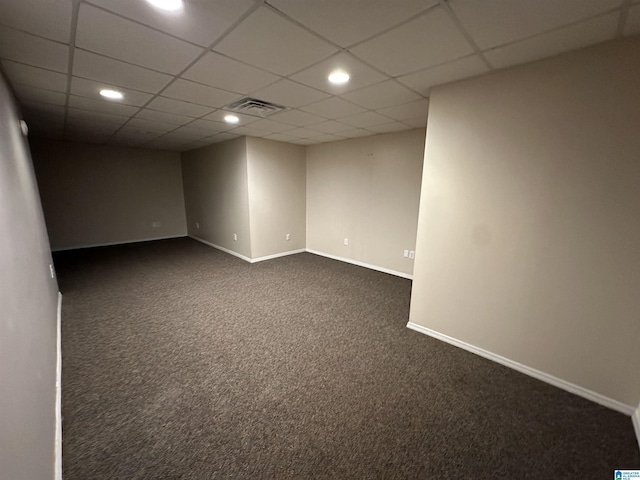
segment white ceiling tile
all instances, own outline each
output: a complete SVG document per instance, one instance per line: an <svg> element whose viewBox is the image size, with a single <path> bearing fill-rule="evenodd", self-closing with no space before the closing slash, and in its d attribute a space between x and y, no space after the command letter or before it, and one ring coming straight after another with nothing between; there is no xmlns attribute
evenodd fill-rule
<svg viewBox="0 0 640 480"><path fill-rule="evenodd" d="M331 120L318 124L308 127L313 130L317 130L318 132L327 133L334 133L339 132L350 129L351 127L342 123L332 120ZM362 113L357 115L363 115ZM363 113L366 114L367 112Z"/></svg>
<svg viewBox="0 0 640 480"><path fill-rule="evenodd" d="M67 119L75 119L78 121L88 125L106 125L119 126L125 123L129 117L100 112L96 112L74 108L69 107L67 110Z"/></svg>
<svg viewBox="0 0 640 480"><path fill-rule="evenodd" d="M151 132L159 134L163 134L175 129L179 127L177 125L168 123L150 120L134 117L127 122L127 127L131 129L135 129L142 132Z"/></svg>
<svg viewBox="0 0 640 480"><path fill-rule="evenodd" d="M248 115L236 113L237 112L230 112L222 110L217 110L204 117L204 119L216 122L225 123L224 118L227 114L231 113L237 116L240 120L239 125L246 125L259 120L261 118Z"/></svg>
<svg viewBox="0 0 640 480"><path fill-rule="evenodd" d="M73 73L76 76L94 80L105 83L150 93L156 93L169 83L172 78L171 76L102 56L76 48L74 56Z"/></svg>
<svg viewBox="0 0 640 480"><path fill-rule="evenodd" d="M152 29L86 4L82 4L80 8L76 38L76 46L88 50L148 68L172 74L176 74L183 70L189 64L202 52L201 48ZM149 54L152 52L161 52L161 54Z"/></svg>
<svg viewBox="0 0 640 480"><path fill-rule="evenodd" d="M316 0L309 2L303 2L299 0L268 0L269 4L298 21L319 34L343 47L349 46L373 36L412 17L422 11L436 4L438 0L406 0L400 1L378 0Z"/></svg>
<svg viewBox="0 0 640 480"><path fill-rule="evenodd" d="M59 72L66 73L67 69L69 51L68 46L52 41L44 39L6 27L0 26L0 58L7 59L34 66L40 67Z"/></svg>
<svg viewBox="0 0 640 480"><path fill-rule="evenodd" d="M28 119L44 119L48 121L52 121L57 120L64 124L64 119L65 107L56 105L25 101L21 103L23 116Z"/></svg>
<svg viewBox="0 0 640 480"><path fill-rule="evenodd" d="M268 119L261 119L251 124L251 128L262 131L268 133L279 133L293 128L289 125Z"/></svg>
<svg viewBox="0 0 640 480"><path fill-rule="evenodd" d="M401 121L424 117L426 119L428 111L428 100L421 100L417 101L385 108L378 111L382 115Z"/></svg>
<svg viewBox="0 0 640 480"><path fill-rule="evenodd" d="M309 104L329 97L329 94L308 87L291 81L284 79L275 83L252 94L252 96L257 98L288 107L294 108Z"/></svg>
<svg viewBox="0 0 640 480"><path fill-rule="evenodd" d="M335 135L327 134L323 134L323 135L312 137L313 140L318 143L334 142L337 141L344 140L345 137L343 137Z"/></svg>
<svg viewBox="0 0 640 480"><path fill-rule="evenodd" d="M120 139L124 138L145 143L153 139L158 138L161 134L151 131L141 130L137 128L126 125L119 130L115 133L115 139Z"/></svg>
<svg viewBox="0 0 640 480"><path fill-rule="evenodd" d="M191 122L188 126L193 129L198 129L209 135L211 135L231 130L236 126L226 123L213 121L209 120L202 119L198 119Z"/></svg>
<svg viewBox="0 0 640 480"><path fill-rule="evenodd" d="M416 117L412 119L403 120L402 123L403 123L410 126L415 128L424 127L427 125L427 120L428 116L423 116L425 117L420 116L422 117Z"/></svg>
<svg viewBox="0 0 640 480"><path fill-rule="evenodd" d="M157 97L149 103L146 107L152 109L184 116L199 117L212 111L212 108L204 106L163 97Z"/></svg>
<svg viewBox="0 0 640 480"><path fill-rule="evenodd" d="M143 119L177 125L183 125L192 121L194 118L155 110L147 109L146 108L141 110L136 114L135 118L139 118Z"/></svg>
<svg viewBox="0 0 640 480"><path fill-rule="evenodd" d="M300 139L313 137L319 135L319 132L317 131L305 128L294 128L296 129L289 130L285 133L288 135L295 138Z"/></svg>
<svg viewBox="0 0 640 480"><path fill-rule="evenodd" d="M626 23L624 29L624 35L626 36L635 35L640 33L640 5L634 5L629 11Z"/></svg>
<svg viewBox="0 0 640 480"><path fill-rule="evenodd" d="M224 133L217 134L214 136L210 137L211 143L217 143L237 138L241 135L239 135L227 132L222 132Z"/></svg>
<svg viewBox="0 0 640 480"><path fill-rule="evenodd" d="M163 137L158 137L145 144L145 148L149 148L163 150L168 150L177 149L185 144L181 139L174 139Z"/></svg>
<svg viewBox="0 0 640 480"><path fill-rule="evenodd" d="M303 107L302 110L322 116L328 119L334 119L363 112L365 111L364 109L337 97L331 97L331 98Z"/></svg>
<svg viewBox="0 0 640 480"><path fill-rule="evenodd" d="M482 50L525 38L571 23L592 17L619 7L621 0L485 0L450 0L449 4L468 32Z"/></svg>
<svg viewBox="0 0 640 480"><path fill-rule="evenodd" d="M277 113L270 116L271 119L294 126L299 126L303 127L323 122L327 119L322 117L298 110L292 109Z"/></svg>
<svg viewBox="0 0 640 480"><path fill-rule="evenodd" d="M15 83L35 87L44 88L50 90L62 92L66 92L67 80L67 76L64 74L22 64L6 60L2 62L2 69L12 83Z"/></svg>
<svg viewBox="0 0 640 480"><path fill-rule="evenodd" d="M91 0L92 3L119 14L176 36L203 46L209 46L215 40L250 8L255 4L251 0L223 0L187 1L184 9L180 14L174 15L153 8L143 1L123 0Z"/></svg>
<svg viewBox="0 0 640 480"><path fill-rule="evenodd" d="M162 138L177 140L184 140L185 143L188 142L205 138L208 136L201 132L187 129L183 128L178 129L173 131L166 134Z"/></svg>
<svg viewBox="0 0 640 480"><path fill-rule="evenodd" d="M276 134L270 134L263 138L265 138L271 140L282 142L291 142L292 140L296 140L296 137L294 137L284 134L278 133L274 133Z"/></svg>
<svg viewBox="0 0 640 480"><path fill-rule="evenodd" d="M211 107L221 107L226 105L239 98L238 94L203 85L186 80L178 79L161 93L162 95L168 97L208 106Z"/></svg>
<svg viewBox="0 0 640 480"><path fill-rule="evenodd" d="M66 95L65 93L34 87L17 84L14 84L15 93L19 100L26 101L46 103L55 105L64 106L66 102Z"/></svg>
<svg viewBox="0 0 640 480"><path fill-rule="evenodd" d="M352 127L368 127L374 125L378 125L391 122L389 118L374 112L366 112L352 116L340 118L340 122L342 122Z"/></svg>
<svg viewBox="0 0 640 480"><path fill-rule="evenodd" d="M322 142L317 142L313 139L309 138L298 138L300 139L295 139L290 142L291 143L301 145L311 145L316 144Z"/></svg>
<svg viewBox="0 0 640 480"><path fill-rule="evenodd" d="M262 130L255 129L250 126L242 126L237 128L236 128L231 131L232 133L244 136L262 137L268 134L268 133Z"/></svg>
<svg viewBox="0 0 640 480"><path fill-rule="evenodd" d="M613 13L560 29L515 43L488 51L484 54L494 67L500 68L532 61L582 47L612 39L616 32L618 20L618 13Z"/></svg>
<svg viewBox="0 0 640 480"><path fill-rule="evenodd" d="M450 61L472 53L472 48L457 28L447 13L440 7L435 7L426 14L401 26L389 31L352 49L351 52L389 75L396 76Z"/></svg>
<svg viewBox="0 0 640 480"><path fill-rule="evenodd" d="M340 135L346 138L354 138L373 135L373 133L369 131L362 129L357 128L355 129L346 130L341 132L340 131Z"/></svg>
<svg viewBox="0 0 640 480"><path fill-rule="evenodd" d="M214 52L209 52L185 72L182 77L204 84L226 90L245 94L263 87L278 80L278 76L272 74L251 66L242 63Z"/></svg>
<svg viewBox="0 0 640 480"><path fill-rule="evenodd" d="M415 100L422 98L416 93L411 91L405 87L392 80L378 84L362 88L362 89L344 94L342 98L369 109L377 109L386 107Z"/></svg>
<svg viewBox="0 0 640 480"><path fill-rule="evenodd" d="M96 99L72 95L69 96L69 106L82 109L115 114L129 116L133 115L140 109L138 107L122 104L116 101L109 101L100 99Z"/></svg>
<svg viewBox="0 0 640 480"><path fill-rule="evenodd" d="M410 127L400 122L393 122L389 123L367 127L367 129L377 133L384 133L400 131L406 130L410 129Z"/></svg>
<svg viewBox="0 0 640 480"><path fill-rule="evenodd" d="M81 96L92 98L101 98L99 95L99 91L105 88L115 88L122 93L125 97L119 102L127 105L144 106L153 96L150 94L115 86L112 84L99 82L78 77L72 77L71 86L71 94Z"/></svg>
<svg viewBox="0 0 640 480"><path fill-rule="evenodd" d="M2 0L2 14L0 18L0 23L20 30L27 31L36 35L62 42L68 43L71 27L72 0Z"/></svg>
<svg viewBox="0 0 640 480"><path fill-rule="evenodd" d="M97 125L83 124L77 121L72 121L67 123L65 131L67 132L72 132L80 134L84 132L89 132L96 135L104 137L108 137L114 134L120 127L115 126L111 125Z"/></svg>
<svg viewBox="0 0 640 480"><path fill-rule="evenodd" d="M428 96L432 87L438 85L448 83L488 72L490 68L476 55L472 55L449 63L433 67L407 75L398 78L397 80L402 83L426 96Z"/></svg>
<svg viewBox="0 0 640 480"><path fill-rule="evenodd" d="M314 36L300 27L288 21L265 7L261 7L253 13L220 42L214 49L219 52L233 57L275 73L286 75L293 73L321 60L337 50L336 48Z"/></svg>
<svg viewBox="0 0 640 480"><path fill-rule="evenodd" d="M299 82L332 94L340 94L389 79L389 77L364 64L353 56L347 53L341 52L317 64L290 77L292 79ZM350 74L350 81L343 85L333 85L327 80L328 74L335 70L341 70Z"/></svg>

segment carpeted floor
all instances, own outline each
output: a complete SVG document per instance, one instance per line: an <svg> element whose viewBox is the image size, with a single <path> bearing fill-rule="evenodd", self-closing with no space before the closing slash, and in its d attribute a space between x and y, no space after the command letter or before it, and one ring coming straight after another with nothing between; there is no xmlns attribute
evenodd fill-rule
<svg viewBox="0 0 640 480"><path fill-rule="evenodd" d="M527 479L607 479L616 468L640 468L640 457L630 418L406 328L411 285L410 281L310 254L299 254L252 265L187 238L55 254L62 296L64 480L113 479Z"/></svg>

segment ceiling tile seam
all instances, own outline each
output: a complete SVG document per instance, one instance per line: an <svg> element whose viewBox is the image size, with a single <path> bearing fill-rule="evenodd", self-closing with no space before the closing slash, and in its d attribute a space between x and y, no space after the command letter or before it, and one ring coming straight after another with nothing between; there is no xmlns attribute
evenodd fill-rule
<svg viewBox="0 0 640 480"><path fill-rule="evenodd" d="M483 50L483 54L500 48L507 47L551 33L591 21L592 20L612 14L619 10L617 7L597 14L592 16L568 23L525 37L494 46ZM552 55L552 57L557 55L566 52L562 52ZM573 51L578 49L572 49ZM550 58L549 56L544 58Z"/></svg>
<svg viewBox="0 0 640 480"><path fill-rule="evenodd" d="M54 39L41 35L31 32L27 31L11 26L4 24L0 24L4 28L11 30L15 32L19 32L22 34L50 42L67 47L70 43ZM73 28L72 24L70 28ZM76 1L78 0L73 0Z"/></svg>
<svg viewBox="0 0 640 480"><path fill-rule="evenodd" d="M68 51L68 59L67 72L66 87L63 124L63 137L66 136L67 125L69 104L70 95L75 52L75 43L79 13L79 11L81 0L74 0L71 6L72 10L71 23L70 29Z"/></svg>
<svg viewBox="0 0 640 480"><path fill-rule="evenodd" d="M250 7L211 44L207 47L203 48L202 52L189 64L179 72L163 87L150 98L145 104L141 106L141 110L158 97L168 88L173 84L189 69L201 59L220 42L247 18L261 6L261 3L255 3ZM113 134L115 135L129 122L126 122ZM213 111L208 113L208 114L213 113Z"/></svg>
<svg viewBox="0 0 640 480"><path fill-rule="evenodd" d="M418 73L424 72L428 72L430 70L442 67L459 61L469 59L473 57L478 57L477 53L473 52L475 53L468 54L440 63L435 64L431 66L414 70L391 77L393 79L397 79ZM401 83L404 86L408 88L407 86Z"/></svg>
<svg viewBox="0 0 640 480"><path fill-rule="evenodd" d="M437 0L441 6L449 16L458 30L463 36L476 54L489 69L490 70L494 70L494 67L485 56L482 51L473 38L466 29L461 21L450 6L447 0Z"/></svg>
<svg viewBox="0 0 640 480"><path fill-rule="evenodd" d="M206 45L202 45L178 36L165 31L156 27L146 24L135 19L119 13L108 8L94 3L90 0L80 0L84 3L102 11L138 25L144 28L149 29L161 34L186 43L199 48L206 48Z"/></svg>
<svg viewBox="0 0 640 480"><path fill-rule="evenodd" d="M622 38L626 24L631 6L632 0L622 0L620 8L620 13L618 21L618 25L616 31L616 38Z"/></svg>

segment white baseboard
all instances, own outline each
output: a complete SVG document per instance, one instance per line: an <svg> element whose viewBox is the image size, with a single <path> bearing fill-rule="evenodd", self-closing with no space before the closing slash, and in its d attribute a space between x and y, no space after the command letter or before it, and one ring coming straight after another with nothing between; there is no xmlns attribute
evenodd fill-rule
<svg viewBox="0 0 640 480"><path fill-rule="evenodd" d="M201 238L192 235L188 235L188 237L209 246L224 252L239 258L247 262L252 263L250 258L238 253L231 250L212 243L205 240Z"/></svg>
<svg viewBox="0 0 640 480"><path fill-rule="evenodd" d="M577 395L609 408L630 416L634 413L634 407L628 405L577 385L571 383L546 373L532 368L462 341L414 323L408 322L407 327L418 332L422 333L498 363Z"/></svg>
<svg viewBox="0 0 640 480"><path fill-rule="evenodd" d="M413 276L412 275L378 266L359 261L337 256L330 254L318 251L311 249L306 249L306 252L321 256L344 262L378 271L389 274L412 280Z"/></svg>
<svg viewBox="0 0 640 480"><path fill-rule="evenodd" d="M639 405L632 417L632 420L639 448L640 448L640 405Z"/></svg>
<svg viewBox="0 0 640 480"><path fill-rule="evenodd" d="M304 249L300 249L279 253L270 255L251 259L251 263L255 263L267 260L269 260L277 258L306 252L306 249L302 248Z"/></svg>
<svg viewBox="0 0 640 480"><path fill-rule="evenodd" d="M55 462L54 466L55 480L62 480L62 416L61 393L62 387L61 382L62 364L61 337L62 295L59 291L58 295L57 316L57 352L56 375L56 380L55 387L56 391L55 410L56 419L55 444Z"/></svg>
<svg viewBox="0 0 640 480"><path fill-rule="evenodd" d="M164 240L178 238L183 238L187 236L186 234L184 235L164 236L123 241L106 243L90 244L73 246L71 247L57 248L50 250L53 252L57 252L97 247L112 246L153 241L160 240Z"/></svg>

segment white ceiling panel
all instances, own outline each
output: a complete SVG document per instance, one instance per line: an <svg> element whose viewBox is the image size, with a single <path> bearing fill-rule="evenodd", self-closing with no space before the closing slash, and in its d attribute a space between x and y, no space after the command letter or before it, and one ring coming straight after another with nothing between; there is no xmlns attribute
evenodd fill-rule
<svg viewBox="0 0 640 480"><path fill-rule="evenodd" d="M80 8L76 41L78 47L148 68L172 74L177 74L190 64L202 52L201 48L152 29L83 3ZM162 54L150 55L154 51Z"/></svg>
<svg viewBox="0 0 640 480"><path fill-rule="evenodd" d="M233 129L236 126L226 123L213 121L209 120L202 119L198 119L190 122L188 126L192 129L198 129L209 135L213 135L217 133L228 131Z"/></svg>
<svg viewBox="0 0 640 480"><path fill-rule="evenodd" d="M427 123L427 120L428 116L419 116L421 117L416 117L412 119L404 120L401 122L409 126L416 128L421 128L426 127Z"/></svg>
<svg viewBox="0 0 640 480"><path fill-rule="evenodd" d="M619 7L621 0L485 0L450 0L449 4L466 29L481 49L485 49L533 36L570 23L586 19Z"/></svg>
<svg viewBox="0 0 640 480"><path fill-rule="evenodd" d="M250 124L251 128L264 132L269 133L279 133L287 130L291 130L293 126L268 119L260 119Z"/></svg>
<svg viewBox="0 0 640 480"><path fill-rule="evenodd" d="M383 31L404 21L436 4L438 0L404 0L400 1L378 0L315 0L311 2L303 2L299 0L268 0L269 4L303 24L310 29L342 47L346 47L371 37ZM333 12L329 16L326 12Z"/></svg>
<svg viewBox="0 0 640 480"><path fill-rule="evenodd" d="M226 105L235 100L241 98L238 94L210 87L182 79L178 79L161 93L162 95L173 98L211 107L221 107Z"/></svg>
<svg viewBox="0 0 640 480"><path fill-rule="evenodd" d="M283 79L252 94L251 96L287 107L295 108L322 100L327 98L331 95L286 79Z"/></svg>
<svg viewBox="0 0 640 480"><path fill-rule="evenodd" d="M331 97L331 98L312 104L302 107L302 110L324 117L327 119L335 119L337 118L364 112L365 109L337 97Z"/></svg>
<svg viewBox="0 0 640 480"><path fill-rule="evenodd" d="M67 82L67 76L61 73L51 71L6 60L5 60L1 62L2 69L12 83L19 84L61 92L66 92Z"/></svg>
<svg viewBox="0 0 640 480"><path fill-rule="evenodd" d="M66 94L50 90L18 84L14 84L14 91L19 100L25 101L45 103L55 105L64 106L66 102Z"/></svg>
<svg viewBox="0 0 640 480"><path fill-rule="evenodd" d="M277 81L280 77L251 66L242 63L214 52L209 52L185 72L182 76L191 80L214 87L229 91L245 94L263 87Z"/></svg>
<svg viewBox="0 0 640 480"><path fill-rule="evenodd" d="M149 103L146 107L152 109L184 116L199 117L214 110L210 107L203 106L164 97L157 97Z"/></svg>
<svg viewBox="0 0 640 480"><path fill-rule="evenodd" d="M446 64L433 67L407 75L398 78L397 80L425 96L428 96L432 87L438 85L452 82L461 79L485 73L489 71L489 67L476 55L472 55Z"/></svg>
<svg viewBox="0 0 640 480"><path fill-rule="evenodd" d="M596 43L612 39L616 32L618 21L618 14L614 13L593 19L531 38L486 52L486 56L493 66L500 68L535 60L550 56Z"/></svg>
<svg viewBox="0 0 640 480"><path fill-rule="evenodd" d="M309 126L310 129L315 130L319 132L332 134L338 132L342 131L346 129L345 123L338 122L333 120L329 120L315 125ZM373 112L367 112L357 115L365 115Z"/></svg>
<svg viewBox="0 0 640 480"><path fill-rule="evenodd" d="M355 138L367 136L372 135L372 132L368 131L368 130L357 128L353 129L352 129L340 132L340 136L347 138Z"/></svg>
<svg viewBox="0 0 640 480"><path fill-rule="evenodd" d="M390 118L384 116L374 112L366 112L352 116L341 118L340 121L352 127L357 127L364 128L369 127L374 125L378 125L391 122Z"/></svg>
<svg viewBox="0 0 640 480"><path fill-rule="evenodd" d="M290 136L299 139L309 138L320 135L323 133L307 128L296 128L286 132L286 134Z"/></svg>
<svg viewBox="0 0 640 480"><path fill-rule="evenodd" d="M0 58L6 59L59 72L66 73L67 69L69 51L68 46L52 41L44 39L6 27L0 26Z"/></svg>
<svg viewBox="0 0 640 480"><path fill-rule="evenodd" d="M183 140L185 143L188 142L201 139L209 136L201 132L184 128L179 128L172 131L161 137L167 139L179 140Z"/></svg>
<svg viewBox="0 0 640 480"><path fill-rule="evenodd" d="M373 126L366 128L369 130L376 133L387 133L400 131L407 130L408 126L402 123L398 122L391 122L389 123Z"/></svg>
<svg viewBox="0 0 640 480"><path fill-rule="evenodd" d="M75 49L73 69L73 75L131 89L152 93L156 93L169 83L172 78L171 76L109 58L79 49Z"/></svg>
<svg viewBox="0 0 640 480"><path fill-rule="evenodd" d="M384 72L393 76L401 75L450 61L472 53L473 49L455 25L443 8L437 6L418 18L351 49L353 53Z"/></svg>
<svg viewBox="0 0 640 480"><path fill-rule="evenodd" d="M208 46L212 43L250 8L255 4L252 0L202 0L186 2L183 12L176 14L167 13L153 8L144 1L122 0L91 0L89 2L126 17L202 46Z"/></svg>
<svg viewBox="0 0 640 480"><path fill-rule="evenodd" d="M417 101L385 108L378 110L379 113L390 118L401 121L410 120L421 117L426 118L428 111L428 100L420 100Z"/></svg>
<svg viewBox="0 0 640 480"><path fill-rule="evenodd" d="M70 95L69 100L69 106L82 109L115 114L129 116L134 115L139 109L139 107L122 104L116 101L110 101L79 96Z"/></svg>
<svg viewBox="0 0 640 480"><path fill-rule="evenodd" d="M179 127L178 125L155 121L148 120L140 118L134 117L127 122L127 128L134 129L143 132L150 132L158 134L163 134L168 132L174 130Z"/></svg>
<svg viewBox="0 0 640 480"><path fill-rule="evenodd" d="M228 112L223 110L217 110L202 118L208 120L221 123L225 123L224 118L227 114L232 113L237 116L240 120L239 125L244 125L252 123L261 119L258 117L232 112Z"/></svg>
<svg viewBox="0 0 640 480"><path fill-rule="evenodd" d="M340 94L388 79L389 77L368 66L351 55L347 53L340 53L294 75L291 78L296 81L323 91L334 94ZM349 82L343 85L333 85L327 79L328 75L335 70L341 70L347 72L351 77Z"/></svg>
<svg viewBox="0 0 640 480"><path fill-rule="evenodd" d="M65 108L61 106L49 104L42 104L35 102L27 102L22 102L22 112L25 118L30 119L43 119L49 121L53 121L57 120L64 123L64 118Z"/></svg>
<svg viewBox="0 0 640 480"><path fill-rule="evenodd" d="M120 87L116 87L112 84L99 82L78 77L72 77L71 86L71 94L81 96L98 99L102 97L99 96L99 91L106 88L114 88L114 87L124 95L123 99L118 102L128 105L142 106L146 104L153 96L150 94L133 90Z"/></svg>
<svg viewBox="0 0 640 480"><path fill-rule="evenodd" d="M321 134L321 135L313 137L311 137L315 144L316 143L322 143L339 141L344 139L344 137L328 134Z"/></svg>
<svg viewBox="0 0 640 480"><path fill-rule="evenodd" d="M211 137L210 137L213 143L217 143L225 141L234 139L239 137L239 135L228 132L222 132L224 133L217 134Z"/></svg>
<svg viewBox="0 0 640 480"><path fill-rule="evenodd" d="M135 118L139 118L147 120L162 122L170 124L179 125L183 125L192 121L193 117L189 117L155 110L147 109L146 108L141 110L136 114Z"/></svg>
<svg viewBox="0 0 640 480"><path fill-rule="evenodd" d="M247 126L241 126L236 128L231 131L232 133L237 134L244 136L263 137L268 134L264 130L260 130L252 128L254 124Z"/></svg>
<svg viewBox="0 0 640 480"><path fill-rule="evenodd" d="M624 34L627 36L633 35L640 34L640 5L634 5L629 11L626 23L624 29Z"/></svg>
<svg viewBox="0 0 640 480"><path fill-rule="evenodd" d="M282 142L291 142L291 141L296 139L296 137L294 137L284 134L277 133L275 134L271 134L264 137L266 139Z"/></svg>
<svg viewBox="0 0 640 480"><path fill-rule="evenodd" d="M214 49L219 52L272 72L283 75L287 75L303 69L327 57L337 49L265 7L261 7L253 13L218 44Z"/></svg>
<svg viewBox="0 0 640 480"><path fill-rule="evenodd" d="M302 111L294 109L277 113L270 116L271 119L294 126L307 126L320 123L325 121L325 118Z"/></svg>
<svg viewBox="0 0 640 480"><path fill-rule="evenodd" d="M68 119L72 118L82 122L88 125L103 125L122 126L128 119L128 117L106 113L100 112L95 112L71 107L67 109L67 115Z"/></svg>
<svg viewBox="0 0 640 480"><path fill-rule="evenodd" d="M342 97L347 100L365 108L374 110L421 99L420 95L392 80L381 83L363 88L343 95Z"/></svg>
<svg viewBox="0 0 640 480"><path fill-rule="evenodd" d="M72 0L2 0L0 23L20 30L27 31L36 35L68 44L71 27Z"/></svg>

